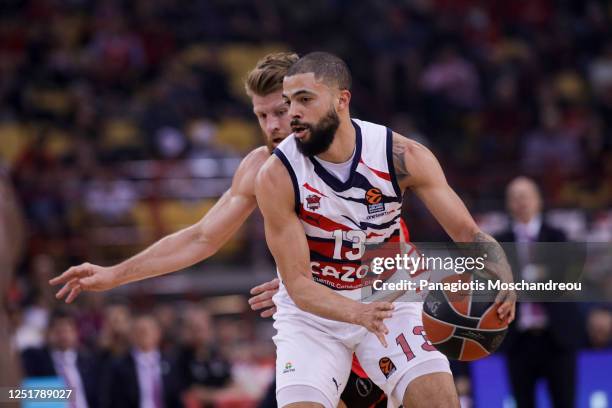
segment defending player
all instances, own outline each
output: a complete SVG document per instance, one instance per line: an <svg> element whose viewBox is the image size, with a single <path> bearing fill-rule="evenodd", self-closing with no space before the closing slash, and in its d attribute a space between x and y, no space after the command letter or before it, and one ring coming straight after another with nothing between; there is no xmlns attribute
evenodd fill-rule
<svg viewBox="0 0 612 408"><path fill-rule="evenodd" d="M55 296L59 299L65 297L67 304L71 302L83 291L105 291L124 284L165 274L186 268L212 256L232 237L257 206L254 189L256 175L275 147L291 132L287 115L287 106L282 97L282 80L287 70L299 57L294 53L277 53L265 56L249 74L245 83L245 88L252 101L253 109L265 137L266 146L259 147L250 152L242 161L233 177L231 186L201 220L195 224L163 238L135 256L115 266L104 267L87 263L72 267L49 282L54 285L65 284Z"/></svg>
<svg viewBox="0 0 612 408"><path fill-rule="evenodd" d="M399 236L402 193L410 188L417 194L454 241L489 243L487 268L505 281L512 281L511 272L501 248L491 237L481 232L460 199L447 183L439 163L428 149L382 126L350 118L349 107L351 78L346 64L335 56L325 53L312 53L303 57L289 69L283 85L283 96L290 104L289 112L293 134L281 143L259 173L256 186L257 201L265 219L266 239L276 261L282 282L278 293L274 296L277 355L277 399L280 407L335 407L349 374L353 350L370 378L389 396L391 406L428 407L458 407L458 400L446 358L432 347L423 334L420 316L422 303L397 302L392 314L393 305L381 301L375 308L357 301L363 285L357 270L366 243L396 242ZM511 320L514 316L515 293L499 293L499 318ZM385 335L392 341L387 348Z"/></svg>

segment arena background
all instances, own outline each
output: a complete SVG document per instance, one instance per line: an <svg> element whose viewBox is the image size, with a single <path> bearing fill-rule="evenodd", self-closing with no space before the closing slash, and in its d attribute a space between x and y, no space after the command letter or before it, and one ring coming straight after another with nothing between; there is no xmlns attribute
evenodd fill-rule
<svg viewBox="0 0 612 408"><path fill-rule="evenodd" d="M516 175L532 176L541 186L549 220L576 241L612 242L612 3L608 1L519 0L506 2L467 0L360 1L312 0L308 2L220 0L186 2L167 0L106 1L80 0L2 0L0 6L0 173L13 188L25 222L25 245L11 278L11 264L3 268L3 301L16 350L44 345L48 316L60 305L47 281L70 266L87 261L107 266L127 257L166 234L197 221L226 189L242 156L263 140L243 87L244 76L259 58L270 51L333 51L346 60L354 75L352 110L354 117L384 124L429 146L440 160L448 178L484 230L494 234L508 224L504 201L504 187ZM129 342L130 315L152 313L163 327L163 351L181 350L191 337L213 339L216 350L231 364L231 379L218 384L212 407L254 407L273 375L272 323L250 311L246 302L249 288L274 276L274 266L265 244L261 217L257 212L218 255L186 271L129 285L101 294L84 293L70 309L77 315L80 346L95 354ZM583 331L566 333L583 339L579 367L579 406L612 407L612 318L609 305L581 304ZM461 385L477 407L512 406L501 355L481 361ZM414 241L435 241L448 239L421 204L410 197L405 204L405 215ZM213 316L210 326L185 317L195 310ZM10 229L8 241L17 240L19 229ZM549 406L542 387L539 406Z"/></svg>

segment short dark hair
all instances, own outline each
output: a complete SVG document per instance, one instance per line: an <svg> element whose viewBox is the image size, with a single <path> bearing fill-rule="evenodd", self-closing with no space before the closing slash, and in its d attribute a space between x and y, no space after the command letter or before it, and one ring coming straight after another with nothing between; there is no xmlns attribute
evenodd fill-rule
<svg viewBox="0 0 612 408"><path fill-rule="evenodd" d="M76 315L74 311L70 308L63 306L59 306L50 313L48 321L48 327L50 328L58 322L62 320L69 320L76 325Z"/></svg>
<svg viewBox="0 0 612 408"><path fill-rule="evenodd" d="M298 55L290 52L270 53L258 61L254 69L249 72L245 80L245 87L247 95L251 96L255 95L262 96L266 96L277 91L282 90L283 79L291 65L298 61Z"/></svg>
<svg viewBox="0 0 612 408"><path fill-rule="evenodd" d="M336 86L342 90L350 90L352 82L351 73L346 63L340 58L330 53L324 52L313 52L303 56L294 64L288 70L286 76L290 76L298 74L309 73L313 73L316 79L329 85Z"/></svg>

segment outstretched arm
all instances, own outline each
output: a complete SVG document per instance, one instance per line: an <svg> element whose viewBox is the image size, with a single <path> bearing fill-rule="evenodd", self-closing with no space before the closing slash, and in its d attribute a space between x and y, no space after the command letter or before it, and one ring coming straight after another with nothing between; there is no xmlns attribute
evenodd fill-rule
<svg viewBox="0 0 612 408"><path fill-rule="evenodd" d="M274 257L282 279L291 298L300 309L328 319L362 325L377 335L382 344L386 346L384 335L389 332L382 320L391 316L393 305L388 302L377 302L366 304L341 296L329 288L315 282L312 277L308 244L303 227L294 210L295 204L293 188L288 171L276 157L271 157L262 168L257 178L255 190L259 207L264 217L266 238L268 246Z"/></svg>
<svg viewBox="0 0 612 408"><path fill-rule="evenodd" d="M460 198L448 184L442 169L438 161L429 149L414 141L394 133L393 138L393 161L398 182L402 190L409 188L413 190L448 234L455 242L474 243L478 245L480 250L487 255L486 268L503 282L513 282L512 272L503 250L497 241L489 235L481 231ZM499 291L496 301L501 304L498 313L500 318L511 322L514 318L516 294L510 291Z"/></svg>
<svg viewBox="0 0 612 408"><path fill-rule="evenodd" d="M255 176L268 155L259 149L250 153L242 162L233 178L232 185L200 221L193 225L163 238L131 258L117 265L104 267L87 263L72 267L59 276L50 281L51 285L64 284L62 289L55 296L60 299L67 295L66 302L71 303L81 291L104 291L128 283L169 273L183 269L214 255L235 233L252 212L256 205L253 187Z"/></svg>

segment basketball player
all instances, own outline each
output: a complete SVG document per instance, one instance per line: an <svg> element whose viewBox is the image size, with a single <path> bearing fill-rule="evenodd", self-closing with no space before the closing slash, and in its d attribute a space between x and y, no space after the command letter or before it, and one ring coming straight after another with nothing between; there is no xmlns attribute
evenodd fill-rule
<svg viewBox="0 0 612 408"><path fill-rule="evenodd" d="M65 298L67 303L71 303L82 291L104 291L128 283L169 273L188 267L213 255L221 248L246 220L256 206L254 186L257 173L272 151L291 131L287 114L287 105L282 97L282 80L289 67L299 59L295 53L278 53L265 56L247 76L245 88L252 101L254 111L265 137L267 146L260 147L252 151L244 158L232 180L232 185L207 214L197 223L162 239L140 253L120 264L108 268L88 263L73 267L51 281L52 285L65 284L56 295L58 299ZM379 400L381 392L374 386L362 397L355 387L348 387L342 397L351 403L351 408L368 407L371 399Z"/></svg>
<svg viewBox="0 0 612 408"><path fill-rule="evenodd" d="M233 177L231 186L201 220L195 224L163 238L133 257L115 266L104 267L87 263L72 267L59 276L51 280L51 285L64 284L55 296L60 299L65 297L67 304L71 302L83 291L104 291L128 283L169 273L189 267L215 254L235 233L257 206L254 189L256 175L273 150L291 131L287 117L287 106L282 97L282 80L287 70L299 57L294 53L277 53L268 55L258 62L255 68L249 73L245 83L246 92L251 98L253 109L265 137L266 146L258 147L245 156Z"/></svg>
<svg viewBox="0 0 612 408"><path fill-rule="evenodd" d="M277 357L277 400L280 407L301 408L335 407L349 375L353 351L368 375L389 397L391 407L457 407L459 403L446 357L437 351L424 336L421 320L422 302L379 303L376 307L358 301L363 286L358 267L366 243L398 242L402 193L411 188L420 198L454 241L476 243L487 253L487 268L503 281L512 281L512 275L502 250L495 240L480 230L459 198L447 183L441 168L433 154L423 146L382 126L351 118L349 113L351 77L346 63L331 54L316 52L304 56L289 69L283 84L283 96L288 103L293 134L280 143L258 174L255 188L258 204L264 216L267 243L276 261L281 280L278 293L274 296ZM499 318L511 321L514 316L515 293L501 292L496 300L500 303ZM387 346L386 337L392 340Z"/></svg>
<svg viewBox="0 0 612 408"><path fill-rule="evenodd" d="M24 227L20 210L8 176L0 162L0 283L0 294L6 294L14 272L20 259L24 246ZM0 351L0 368L0 386L18 386L20 374L16 351L11 343L11 333L7 315L4 307L0 307ZM16 403L9 406L17 406Z"/></svg>

